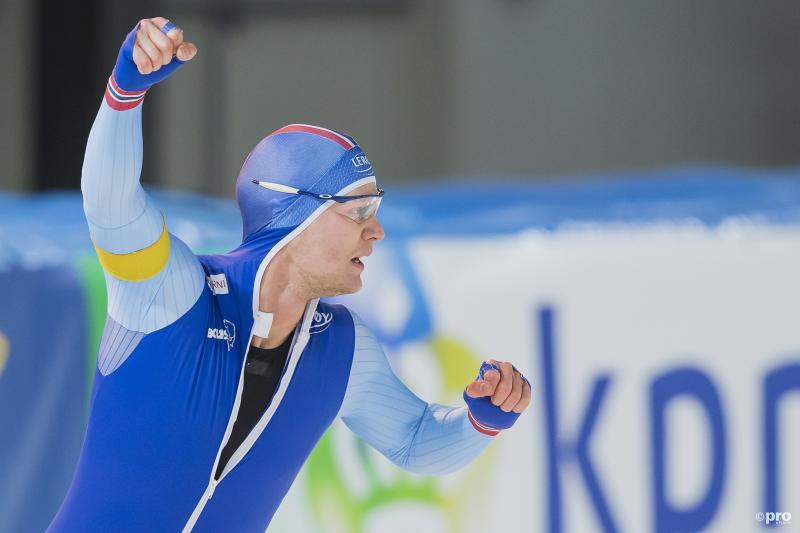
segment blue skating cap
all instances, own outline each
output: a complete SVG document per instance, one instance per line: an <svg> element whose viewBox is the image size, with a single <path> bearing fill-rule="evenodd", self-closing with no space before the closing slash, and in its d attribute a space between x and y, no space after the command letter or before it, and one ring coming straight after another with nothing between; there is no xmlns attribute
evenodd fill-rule
<svg viewBox="0 0 800 533"><path fill-rule="evenodd" d="M352 138L332 130L316 126L300 124L292 124L279 129L262 139L250 153L244 163L236 182L236 196L243 222L243 241L261 230L296 227L324 203L311 197L268 190L252 183L253 179L277 183L320 194L336 194L349 185L374 175L371 165L361 149Z"/></svg>

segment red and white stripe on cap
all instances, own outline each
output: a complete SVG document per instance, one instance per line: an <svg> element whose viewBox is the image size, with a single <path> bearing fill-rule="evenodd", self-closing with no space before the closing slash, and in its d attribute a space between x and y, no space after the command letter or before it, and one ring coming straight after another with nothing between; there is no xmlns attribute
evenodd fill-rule
<svg viewBox="0 0 800 533"><path fill-rule="evenodd" d="M346 150L352 149L356 146L355 142L350 138L335 131L317 126L304 124L291 124L278 129L269 136L283 133L296 132L310 133L324 137L335 142L341 146Z"/></svg>
<svg viewBox="0 0 800 533"><path fill-rule="evenodd" d="M119 111L131 109L140 104L145 96L146 90L138 91L127 91L118 87L113 72L108 81L105 93L105 99L109 106L114 109Z"/></svg>

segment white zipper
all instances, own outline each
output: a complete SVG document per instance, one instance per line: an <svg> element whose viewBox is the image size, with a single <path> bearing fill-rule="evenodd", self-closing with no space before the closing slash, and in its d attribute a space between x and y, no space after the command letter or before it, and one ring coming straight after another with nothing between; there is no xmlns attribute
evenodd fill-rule
<svg viewBox="0 0 800 533"><path fill-rule="evenodd" d="M182 531L182 533L188 533L192 530L204 508L207 501L211 499L215 490L217 482L212 475L212 479L200 499L200 500L193 511Z"/></svg>
<svg viewBox="0 0 800 533"><path fill-rule="evenodd" d="M237 394L229 419L227 427L213 465L208 485L183 529L183 533L189 533L197 522L205 506L212 496L217 486L224 478L241 460L254 444L264 430L280 404L291 380L300 357L310 338L309 330L319 299L314 299L308 303L299 327L291 346L286 369L279 383L269 407L265 412L239 447L234 451L220 475L219 479L214 479L222 451L229 440L236 414L239 410L243 385L243 374L246 361L242 363ZM251 331L247 346L252 342L253 332Z"/></svg>

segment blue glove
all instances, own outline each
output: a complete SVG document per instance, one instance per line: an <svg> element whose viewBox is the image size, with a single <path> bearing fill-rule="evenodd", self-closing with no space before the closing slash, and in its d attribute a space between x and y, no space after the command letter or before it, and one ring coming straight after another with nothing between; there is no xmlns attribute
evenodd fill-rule
<svg viewBox="0 0 800 533"><path fill-rule="evenodd" d="M113 74L118 87L124 91L137 92L147 90L153 85L165 79L185 63L176 57L172 58L171 62L163 66L157 71L144 75L139 72L133 60L133 51L135 43L136 33L139 27L138 23L128 35L119 51ZM160 29L165 34L176 27L170 20Z"/></svg>
<svg viewBox="0 0 800 533"><path fill-rule="evenodd" d="M491 401L491 396L486 396L475 398L468 395L465 388L463 395L464 399L468 407L470 420L478 431L488 435L496 435L500 430L512 427L519 417L521 413L516 413L512 411L508 412L503 411L499 406L495 406ZM485 371L494 370L501 374L500 369L494 364L483 362L481 366L476 380L483 380ZM522 380L530 386L529 381L520 373Z"/></svg>
<svg viewBox="0 0 800 533"><path fill-rule="evenodd" d="M170 63L161 66L159 70L146 75L140 73L133 59L133 53L137 31L139 27L138 23L128 35L119 51L113 72L109 79L105 94L105 99L109 106L118 111L129 110L139 105L142 101L146 92L150 87L166 78L185 63L174 56ZM168 20L161 29L165 34L176 26Z"/></svg>

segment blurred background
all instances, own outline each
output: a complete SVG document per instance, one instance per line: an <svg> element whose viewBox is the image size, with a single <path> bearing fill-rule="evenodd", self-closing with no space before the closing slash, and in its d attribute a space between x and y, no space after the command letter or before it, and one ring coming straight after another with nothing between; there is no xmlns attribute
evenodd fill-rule
<svg viewBox="0 0 800 533"><path fill-rule="evenodd" d="M289 122L311 122L348 132L362 143L385 181L395 183L437 180L452 176L517 175L536 180L561 175L700 162L771 166L797 163L800 138L800 76L797 32L800 12L792 1L639 2L627 0L596 2L518 0L425 2L409 0L255 0L87 1L78 9L64 2L4 0L0 4L0 66L2 70L0 185L7 189L28 190L78 187L84 143L122 39L140 17L161 13L175 19L200 49L191 66L147 96L144 182L228 196L245 155L266 134Z"/></svg>
<svg viewBox="0 0 800 533"><path fill-rule="evenodd" d="M143 184L165 213L171 230L199 253L222 253L237 246L242 233L232 187L245 156L262 137L287 123L312 123L349 133L363 145L387 194L380 215L388 235L368 264L361 293L345 299L377 332L395 369L417 394L429 401L461 405L461 388L485 357L508 358L526 372L534 386L533 405L522 419L469 468L439 479L402 473L336 423L325 435L278 512L269 531L333 533L548 531L757 531L780 522L779 531L800 531L800 71L800 10L796 2L574 0L204 0L67 2L0 0L0 288L0 532L43 531L61 503L79 453L106 306L104 281L83 218L79 185L85 142L122 40L140 18L162 15L175 21L200 49L196 59L145 97Z"/></svg>

